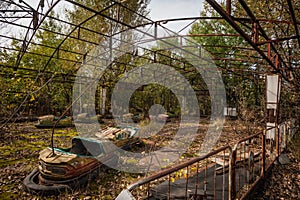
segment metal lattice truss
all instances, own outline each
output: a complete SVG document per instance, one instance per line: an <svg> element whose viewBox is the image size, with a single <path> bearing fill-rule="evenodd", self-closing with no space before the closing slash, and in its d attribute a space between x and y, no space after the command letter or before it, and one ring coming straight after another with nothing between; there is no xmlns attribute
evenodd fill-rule
<svg viewBox="0 0 300 200"><path fill-rule="evenodd" d="M160 21L153 21L143 13L130 8L128 1L120 0L102 1L103 5L93 6L88 1L70 0L40 0L34 8L24 1L10 0L2 0L0 6L0 44L1 52L14 52L18 58L13 62L0 61L1 67L11 69L15 73L21 70L28 76L39 74L55 74L55 76L66 77L61 81L70 82L74 81L76 71L84 64L93 59L95 55L91 54L95 48L109 48L104 53L109 53L111 48L115 48L123 43L132 46L123 51L124 55L133 55L142 59L147 59L151 62L155 62L156 56L152 55L168 56L158 50L153 50L154 45L150 41L160 41L171 49L175 46L170 44L171 38L177 37L177 41L181 41L185 47L195 43L195 38L206 37L241 38L243 42L239 45L200 44L204 49L208 49L219 68L227 72L238 74L245 77L250 77L254 74L279 73L287 81L299 85L296 81L298 74L300 38L298 24L296 17L299 13L299 2L290 0L284 0L277 4L282 7L273 7L272 1L265 1L262 5L269 7L270 13L258 13L259 9L251 11L248 0L240 0L234 1L226 0L225 7L215 0L205 0L218 14L217 16L164 19ZM190 28L192 24L202 20L213 23L220 21L226 21L234 31L197 34L181 34L182 30ZM184 20L188 24L179 31L169 30L163 25ZM70 20L70 15L65 15L64 8L80 10L85 14L76 20ZM24 61L28 55L43 59L38 67L29 67ZM40 35L40 31L55 35L58 40L52 44L43 41ZM123 63L110 65L111 69L119 70L123 73L130 68L131 62ZM168 57L182 66L181 72L186 74L192 73L180 57L176 60L173 55ZM74 74L64 71L64 66L73 66ZM243 8L244 13L236 13L233 5ZM46 24L55 23L60 29L52 29ZM280 16L272 16L272 10L280 10ZM46 50L42 53L33 50L37 47L42 47ZM118 62L116 57L111 56L110 62ZM129 20L121 13L127 13L133 20ZM117 67L121 64L126 65L121 70ZM259 70L252 70L256 65L260 66ZM146 56L144 52L151 52L151 56ZM213 50L222 50L227 53L222 53ZM11 45L14 41L21 45ZM70 43L75 45L70 49ZM115 41L109 45L108 41ZM2 76L11 76L6 73ZM151 44L147 46L145 43Z"/></svg>

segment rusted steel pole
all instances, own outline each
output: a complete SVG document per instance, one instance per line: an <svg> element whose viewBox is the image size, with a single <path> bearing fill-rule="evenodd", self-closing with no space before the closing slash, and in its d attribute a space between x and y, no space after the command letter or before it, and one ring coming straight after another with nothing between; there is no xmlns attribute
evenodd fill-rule
<svg viewBox="0 0 300 200"><path fill-rule="evenodd" d="M246 0L238 0L240 4L244 9L248 15L251 19L253 21L257 22L257 20L250 8L245 1ZM269 38L264 29L258 24L258 28L263 37L267 40L269 40ZM273 43L270 43L271 47L274 52L274 53L279 54L277 49ZM279 58L281 62L284 66L284 67L288 68L289 66L284 62L283 58L279 55ZM276 70L274 63L273 64L271 60L270 66L275 69L276 72L280 72L277 68ZM267 59L268 63L270 60L268 61Z"/></svg>
<svg viewBox="0 0 300 200"><path fill-rule="evenodd" d="M266 157L266 140L265 142L266 138L266 131L265 129L262 135L262 167L261 176L263 177L265 176L265 172L266 160L265 161Z"/></svg>
<svg viewBox="0 0 300 200"><path fill-rule="evenodd" d="M253 31L252 29L253 33L253 41L256 45L259 41L259 37L258 30L257 26L258 26L257 22L254 22L253 25Z"/></svg>
<svg viewBox="0 0 300 200"><path fill-rule="evenodd" d="M169 173L168 182L168 200L172 199L171 198L170 195L171 195L171 191L169 190L171 190L170 183L170 178L171 178Z"/></svg>
<svg viewBox="0 0 300 200"><path fill-rule="evenodd" d="M150 181L147 185L147 199L150 199Z"/></svg>
<svg viewBox="0 0 300 200"><path fill-rule="evenodd" d="M271 60L272 59L271 54L271 43L268 43L268 52L267 56L268 54L268 59ZM269 66L271 68L272 68L270 64ZM275 64L274 67L276 68Z"/></svg>
<svg viewBox="0 0 300 200"><path fill-rule="evenodd" d="M296 17L295 13L295 9L293 8L293 4L291 0L287 0L287 1L289 8L290 14L292 18L294 27L295 29L296 35L298 39L298 44L300 48L300 37L299 39L300 34L299 31Z"/></svg>
<svg viewBox="0 0 300 200"><path fill-rule="evenodd" d="M282 142L281 140L280 142L281 134L281 133L279 129L279 118L280 108L279 104L280 102L280 98L281 94L278 92L280 92L281 84L281 79L280 81L281 76L279 74L279 79L277 85L278 83L277 88L277 100L276 105L277 103L276 108L277 108L276 111L276 122L277 138L277 156L279 156L281 152L280 151L280 146ZM276 65L277 65L276 67L278 68L278 63L276 60ZM276 59L277 61L277 58Z"/></svg>
<svg viewBox="0 0 300 200"><path fill-rule="evenodd" d="M154 27L154 37L156 40L157 36L157 32L158 24L159 23L155 22Z"/></svg>
<svg viewBox="0 0 300 200"><path fill-rule="evenodd" d="M276 130L276 156L278 160L278 156L280 155L279 145L280 147L280 140L279 142L280 138L280 134L278 125L276 122L275 132Z"/></svg>
<svg viewBox="0 0 300 200"><path fill-rule="evenodd" d="M230 200L235 198L236 189L235 172L235 166L237 150L235 147L231 154L230 162L229 167L229 197Z"/></svg>
<svg viewBox="0 0 300 200"><path fill-rule="evenodd" d="M189 175L188 170L189 172L189 166L187 166L186 169L186 178L185 176L186 180L185 194L185 199L186 199L190 198L188 196L188 183Z"/></svg>
<svg viewBox="0 0 300 200"><path fill-rule="evenodd" d="M217 177L216 172L216 166L215 164L214 171L214 192L213 190L214 194L214 200L218 199L217 198L216 187L217 186L216 183L216 175Z"/></svg>
<svg viewBox="0 0 300 200"><path fill-rule="evenodd" d="M262 57L275 71L279 73L280 71L277 69L276 69L275 65L268 57L265 53L265 52L260 49L252 40L249 36L235 21L232 16L228 15L221 5L215 0L206 0L226 21L248 42L249 46L250 44ZM242 0L238 0L240 1Z"/></svg>
<svg viewBox="0 0 300 200"><path fill-rule="evenodd" d="M195 197L197 197L198 189L199 179L198 181L199 177L199 162L197 162L197 166L196 171L197 174L196 179L195 192Z"/></svg>
<svg viewBox="0 0 300 200"><path fill-rule="evenodd" d="M229 15L231 15L231 8L232 8L231 4L231 0L226 0L226 13Z"/></svg>

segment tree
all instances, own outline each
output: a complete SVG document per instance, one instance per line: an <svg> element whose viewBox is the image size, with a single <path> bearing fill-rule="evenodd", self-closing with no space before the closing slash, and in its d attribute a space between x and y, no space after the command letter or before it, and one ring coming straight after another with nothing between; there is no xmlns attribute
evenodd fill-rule
<svg viewBox="0 0 300 200"><path fill-rule="evenodd" d="M229 101L243 102L242 107L246 110L252 109L256 107L262 111L264 106L264 84L264 74L272 72L264 64L259 62L259 56L257 52L253 51L246 51L239 47L248 47L249 45L240 37L197 37L193 38L216 58L216 64L222 68L226 69L223 73L224 82L226 85ZM291 20L291 14L290 9L291 5L288 5L288 1L247 1L247 5L256 18L259 22L259 26L264 30L265 34L261 31L257 42L274 39L273 44L281 56L280 60L280 65L284 70L280 71L284 82L282 91L288 92L283 96L285 101L292 98L287 95L291 90L290 95L294 95L293 90L299 90L298 82L299 72L298 62L294 59L299 53L299 48L295 48L297 45L297 39L285 39L276 41L276 39L289 37L291 35L296 34L293 26L289 23L285 23L286 19ZM192 27L189 34L208 34L212 33L225 34L236 34L235 30L223 20L201 20ZM236 19L249 19L248 14L238 0L231 1L232 11L231 15ZM252 27L251 21L238 23L244 32L250 36L255 37L254 29ZM215 10L206 4L201 16L214 17L219 16ZM298 16L299 2L291 2L297 18ZM270 22L266 23L262 19L270 19L270 15L279 22L274 23ZM258 47L267 51L267 44ZM226 46L232 48L218 48L218 46ZM271 51L273 57L275 53L273 48ZM240 59L235 62L231 61L234 59ZM220 62L218 58L225 58ZM247 64L248 59L252 64ZM231 60L226 63L226 59ZM225 8L225 4L221 5Z"/></svg>
<svg viewBox="0 0 300 200"><path fill-rule="evenodd" d="M259 24L260 25L268 37L260 36L259 41L270 39L275 41L271 43L277 50L279 54L279 66L282 70L280 72L282 79L281 89L280 118L290 117L294 117L298 118L300 114L299 106L299 81L300 75L299 62L300 46L299 39L290 37L297 34L294 26L289 22L292 22L292 10L297 20L300 16L300 2L298 1L270 0L272 1L247 1L248 6L255 14L256 19L270 19L270 15L277 22L267 23L261 20ZM240 4L235 1L234 6L235 4L234 16L238 18L247 17L247 14ZM271 56L275 56L275 51L271 48ZM267 49L267 44L266 45L259 47Z"/></svg>
<svg viewBox="0 0 300 200"><path fill-rule="evenodd" d="M18 40L13 40L10 46L16 51L7 52L3 52L3 62L8 67L1 69L3 74L9 74L12 76L0 78L7 86L7 90L4 86L3 91L6 95L5 99L6 103L2 102L2 106L8 109L2 109L3 114L7 116L12 112L32 114L36 114L40 115L52 113L61 112L70 101L70 90L66 89L72 87L66 84L62 86L63 81L61 77L62 74L68 74L71 70L64 67L59 59L55 58L51 59L51 56L55 49L61 41L61 37L60 37L54 33L62 31L62 27L57 22L50 17L49 20L42 24L42 29L38 30L33 44L27 49L16 71L11 67L15 65L19 52L22 51L22 47L23 43ZM49 16L55 16L54 11Z"/></svg>
<svg viewBox="0 0 300 200"><path fill-rule="evenodd" d="M140 15L146 15L147 11L146 8L149 0L143 0L137 1L131 0L123 1L119 4L113 1L101 0L94 0L90 1L84 0L77 0L76 2L85 6L85 7L75 6L67 11L68 20L77 27L71 25L68 31L72 34L69 39L65 41L62 47L67 48L73 48L69 50L75 51L81 54L79 62L72 66L75 72L80 68L82 63L89 62L92 58L93 49L99 48L99 44L105 46L104 42L109 40L109 37L119 37L120 41L118 45L122 48L122 42L128 42L132 41L134 36L130 31L126 32L125 30L129 30L131 26L137 26L144 23L144 19ZM100 88L105 87L107 90L107 97L111 97L112 90L115 83L122 77L124 73L132 68L132 64L126 64L131 62L134 55L130 52L124 52L124 54L117 58L108 66L99 82L99 89L96 91L101 92ZM106 111L110 111L109 104L106 104ZM78 55L71 55L72 59L77 59ZM99 98L99 93L95 95ZM123 24L129 24L127 26ZM87 7L90 9L85 9Z"/></svg>

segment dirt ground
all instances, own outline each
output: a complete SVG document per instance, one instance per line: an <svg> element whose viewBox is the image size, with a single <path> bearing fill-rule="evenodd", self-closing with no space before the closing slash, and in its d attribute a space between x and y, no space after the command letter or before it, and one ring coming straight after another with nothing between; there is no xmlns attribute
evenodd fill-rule
<svg viewBox="0 0 300 200"><path fill-rule="evenodd" d="M36 129L33 122L27 123L20 123L10 124L2 131L0 139L0 150L1 154L0 167L0 199L113 199L124 189L131 183L135 182L135 180L142 177L142 174L131 174L111 169L106 169L101 171L98 178L89 184L86 188L79 191L74 191L68 194L62 194L59 196L53 196L43 197L29 194L23 190L22 181L37 165L38 155L39 151L50 145L51 129ZM238 140L246 136L254 133L253 125L248 125L237 120L228 120L225 124L223 131L215 148L227 144L233 145ZM65 129L57 129L54 134L55 140L55 146L63 147L67 147L71 145L71 138L77 135L76 128L67 128ZM170 137L177 129L178 124L177 120L167 123L157 139L158 147L165 144L162 138ZM189 150L188 155L193 155L197 149L201 146L201 142L204 138L203 133L207 129L208 121L204 119L201 123L200 127L198 131L199 135ZM299 181L299 173L297 179L294 179ZM299 161L298 163L298 173L299 171Z"/></svg>

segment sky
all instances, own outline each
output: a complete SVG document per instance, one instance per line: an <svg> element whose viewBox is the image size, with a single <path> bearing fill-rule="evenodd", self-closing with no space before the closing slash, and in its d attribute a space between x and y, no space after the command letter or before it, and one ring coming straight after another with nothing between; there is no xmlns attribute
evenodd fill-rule
<svg viewBox="0 0 300 200"><path fill-rule="evenodd" d="M200 14L201 8L202 10L204 0L151 0L149 7L150 11L150 18L155 21L166 19L182 18L193 17L198 17ZM181 30L184 27L192 21L182 21L180 22L170 22L165 25L168 28L177 32ZM183 34L187 33L188 29L186 29L179 33Z"/></svg>
<svg viewBox="0 0 300 200"><path fill-rule="evenodd" d="M204 0L150 0L151 18L153 18L153 20L159 20L165 18L187 17L198 16ZM37 7L39 3L39 0L23 0L34 8L38 8Z"/></svg>
<svg viewBox="0 0 300 200"><path fill-rule="evenodd" d="M189 17L195 17L199 16L204 0L151 0L148 8L150 11L149 17L154 21L162 20L167 19ZM192 21L178 21L176 22L169 22L163 26L175 32L177 32ZM40 0L22 0L34 8L37 8ZM61 9L65 6L70 6L70 4L63 0L57 5L55 10ZM25 19L27 20L22 20L18 22L26 26L26 25L30 23L30 19ZM21 29L20 31L16 31L14 28L13 34L20 34L25 32L27 30ZM180 32L180 34L185 34L188 32L189 28L188 28ZM3 28L0 32L1 33L5 31L6 32ZM45 5L48 2L45 0ZM5 41L0 41L2 43ZM51 0L48 1L51 2Z"/></svg>
<svg viewBox="0 0 300 200"><path fill-rule="evenodd" d="M203 0L151 0L149 5L151 18L154 20L159 20L167 18L191 17L199 16L201 8L202 8Z"/></svg>
<svg viewBox="0 0 300 200"><path fill-rule="evenodd" d="M150 12L150 18L155 21L160 20L174 18L190 17L194 17L199 16L204 0L150 0L149 8ZM178 31L187 24L191 22L190 21L186 22L175 22L167 24L165 26L173 30L177 30ZM40 0L23 0L34 8L37 8L39 1ZM180 33L184 33L188 30L186 30Z"/></svg>

